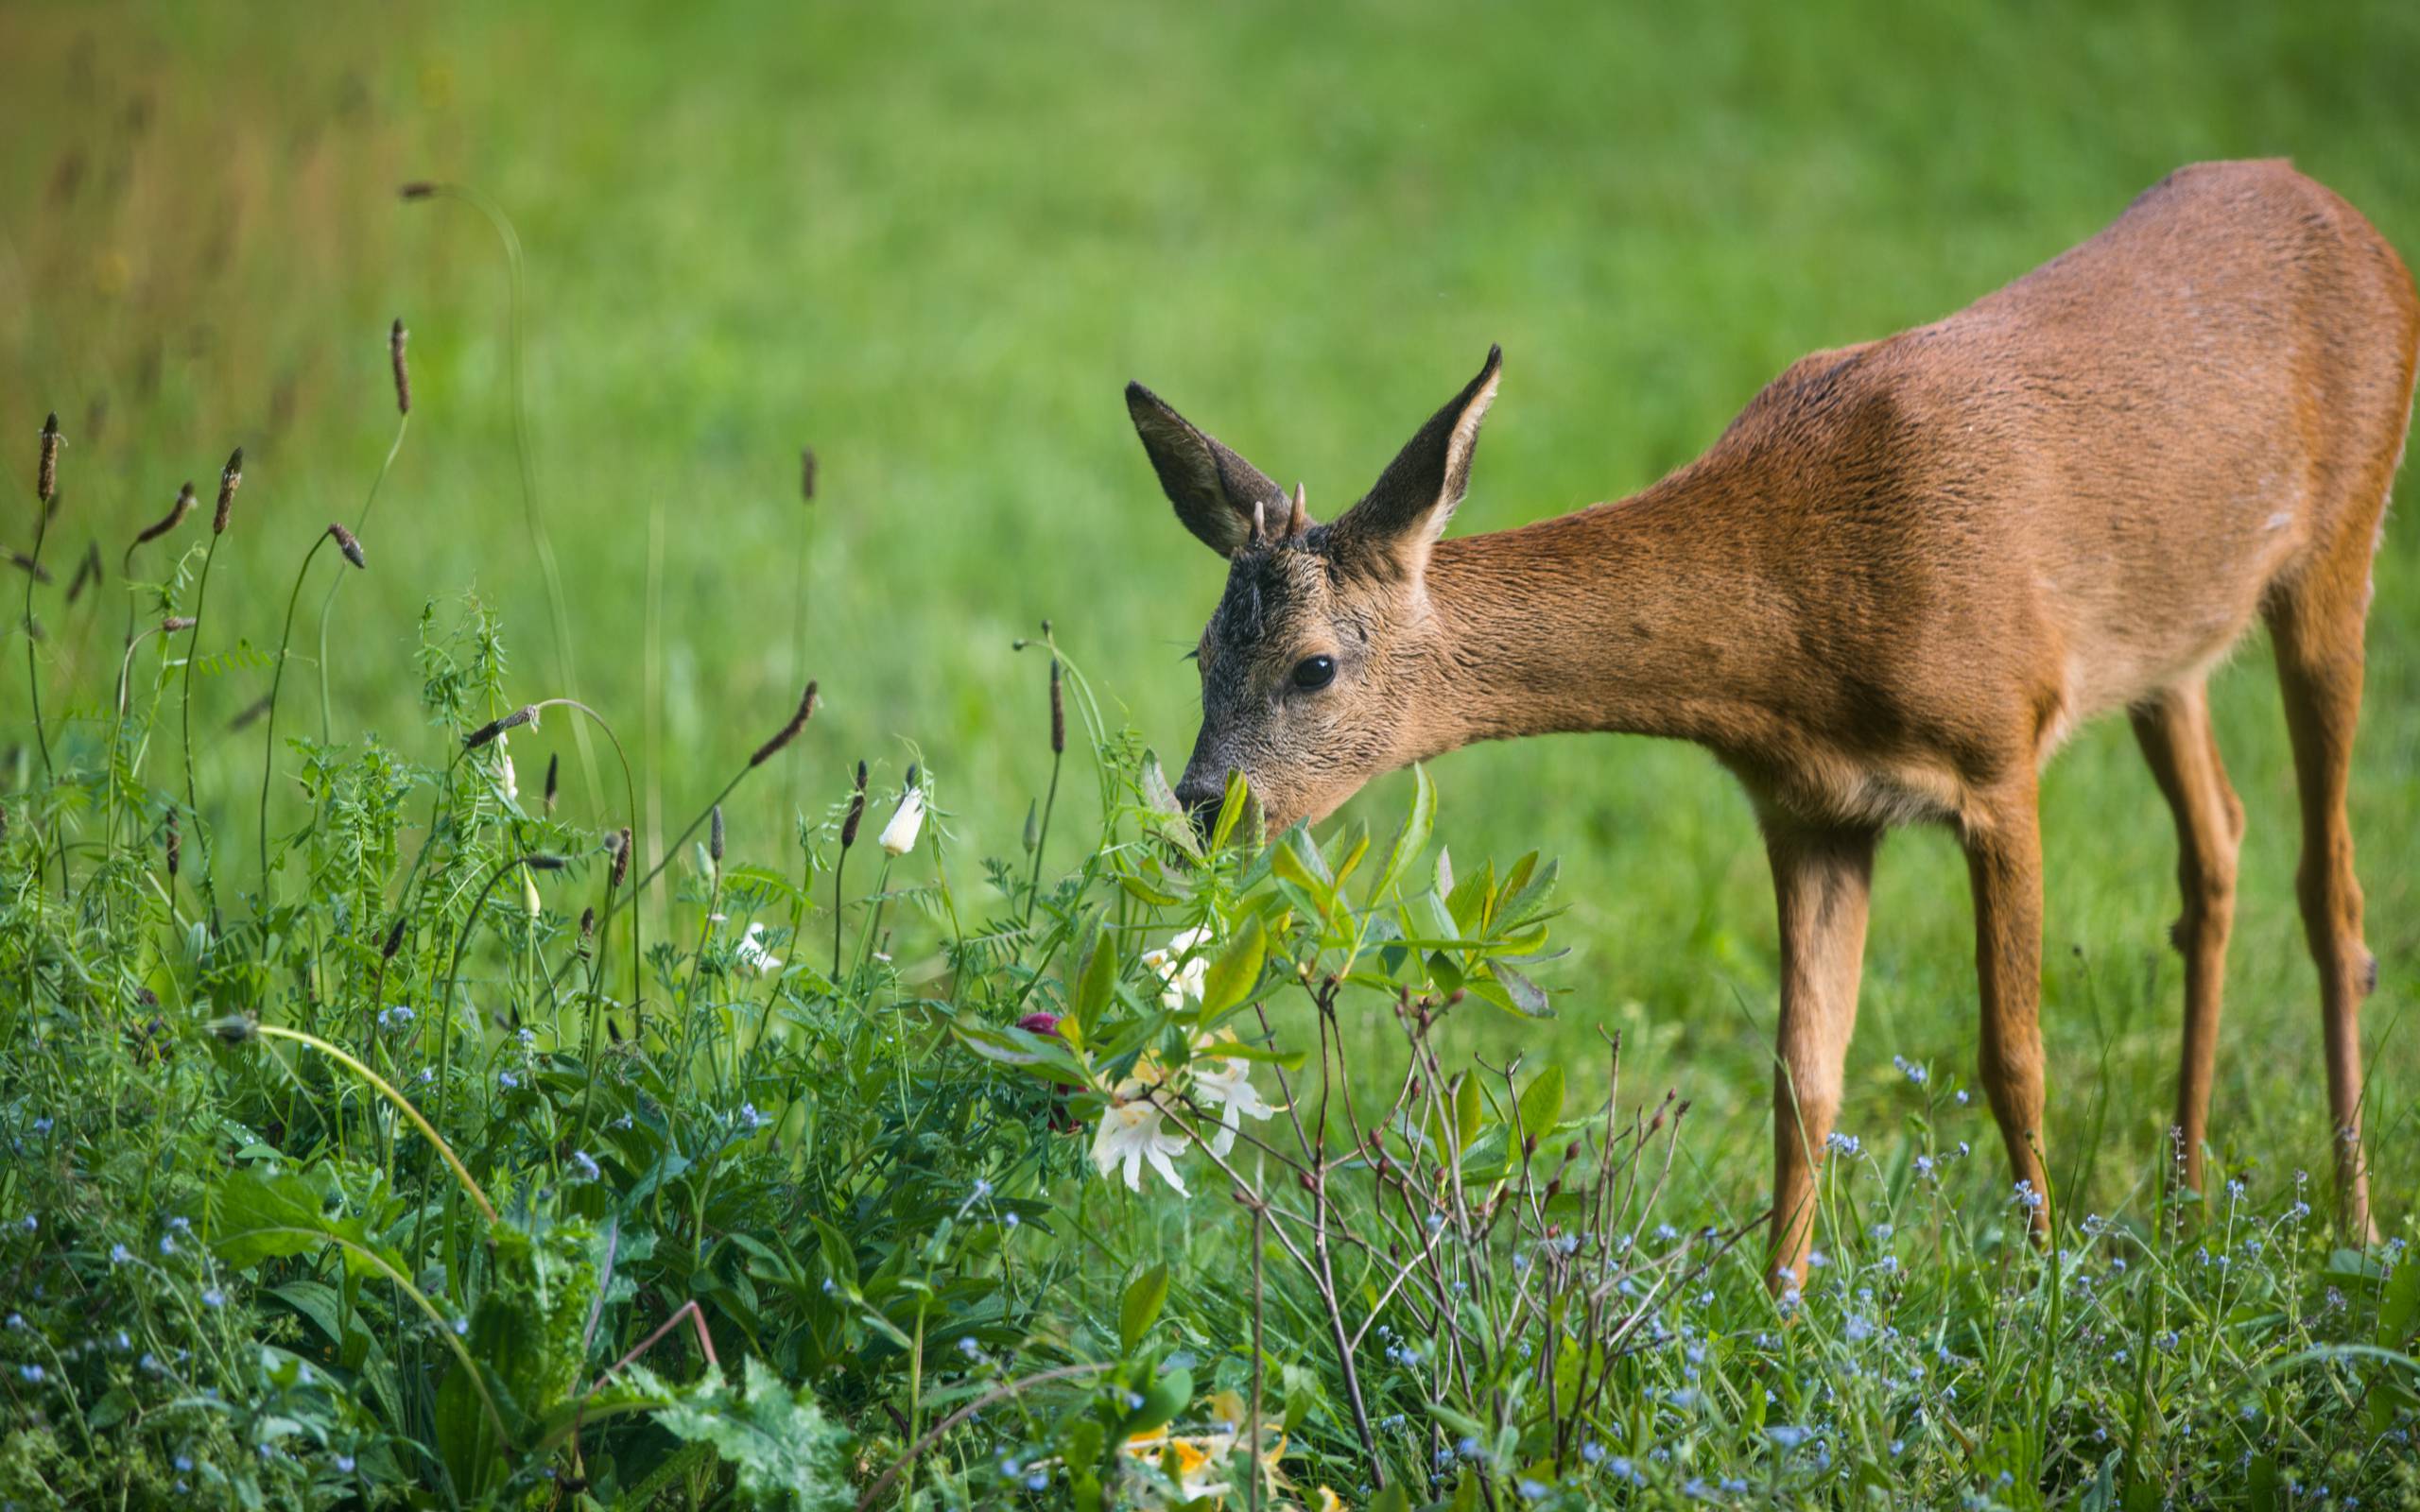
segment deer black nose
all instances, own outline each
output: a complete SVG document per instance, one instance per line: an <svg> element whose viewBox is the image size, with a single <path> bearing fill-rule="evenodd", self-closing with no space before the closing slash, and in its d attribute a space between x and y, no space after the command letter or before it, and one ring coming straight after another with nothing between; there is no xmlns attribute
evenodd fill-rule
<svg viewBox="0 0 2420 1512"><path fill-rule="evenodd" d="M1189 779L1181 783L1176 790L1176 796L1201 833L1206 835L1214 831L1222 804L1224 794L1223 784L1214 784L1204 781Z"/></svg>

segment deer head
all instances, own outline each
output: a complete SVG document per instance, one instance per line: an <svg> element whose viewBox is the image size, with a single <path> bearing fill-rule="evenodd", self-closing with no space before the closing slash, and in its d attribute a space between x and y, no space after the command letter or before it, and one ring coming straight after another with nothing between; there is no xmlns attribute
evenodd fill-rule
<svg viewBox="0 0 2420 1512"><path fill-rule="evenodd" d="M1449 644L1429 602L1426 578L1429 553L1465 492L1478 430L1497 388L1501 352L1493 347L1480 372L1413 436L1362 499L1331 524L1312 522L1299 483L1290 499L1269 476L1189 422L1139 384L1127 387L1127 404L1145 448L1181 523L1229 563L1226 589L1197 646L1204 717L1177 796L1204 822L1216 813L1230 769L1241 770L1272 828L1327 816L1372 777L1443 748L1443 672L1467 649Z"/></svg>

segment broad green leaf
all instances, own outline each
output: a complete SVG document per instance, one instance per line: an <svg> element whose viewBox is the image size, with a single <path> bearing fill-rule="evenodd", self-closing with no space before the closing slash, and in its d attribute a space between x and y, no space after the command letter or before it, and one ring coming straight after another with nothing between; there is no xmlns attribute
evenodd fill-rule
<svg viewBox="0 0 2420 1512"><path fill-rule="evenodd" d="M1335 853L1339 858L1332 867L1333 885L1340 890L1344 888L1353 873L1366 857L1371 847L1367 825L1357 820L1346 835L1339 840Z"/></svg>
<svg viewBox="0 0 2420 1512"><path fill-rule="evenodd" d="M1248 915L1226 950L1207 967L1203 979L1201 1011L1202 1021L1207 1023L1246 1002L1260 976L1266 956L1267 936L1257 914Z"/></svg>
<svg viewBox="0 0 2420 1512"><path fill-rule="evenodd" d="M1506 890L1508 895L1496 909L1491 927L1499 932L1507 932L1528 921L1545 908L1550 899L1559 877L1560 861L1550 861L1526 873L1519 882L1508 877ZM1534 864L1536 855L1533 851L1516 870L1516 874Z"/></svg>
<svg viewBox="0 0 2420 1512"><path fill-rule="evenodd" d="M1543 1012L1533 1013L1515 1001L1503 983L1491 977L1481 975L1471 977L1463 983L1463 990L1470 996L1526 1021L1551 1016Z"/></svg>
<svg viewBox="0 0 2420 1512"><path fill-rule="evenodd" d="M1564 1074L1560 1062L1549 1062L1520 1095L1517 1105L1520 1128L1525 1137L1537 1138L1550 1132L1560 1120L1565 1093Z"/></svg>
<svg viewBox="0 0 2420 1512"><path fill-rule="evenodd" d="M1102 1014L1113 998L1119 969L1115 936L1110 929L1097 930L1092 950L1082 964L1071 1001L1071 1016L1077 1022L1084 1042L1090 1042Z"/></svg>
<svg viewBox="0 0 2420 1512"><path fill-rule="evenodd" d="M1122 1349L1130 1354L1135 1350L1160 1315L1167 1298L1169 1285L1168 1268L1165 1263L1148 1268L1137 1275L1125 1290L1120 1304L1120 1335Z"/></svg>
<svg viewBox="0 0 2420 1512"><path fill-rule="evenodd" d="M1149 904L1158 907L1172 907L1180 905L1184 900L1182 896L1165 886L1156 879L1148 879L1130 873L1120 873L1117 878L1118 883L1129 894Z"/></svg>
<svg viewBox="0 0 2420 1512"><path fill-rule="evenodd" d="M1167 1370L1144 1392L1144 1404L1130 1414L1120 1425L1119 1434L1123 1438L1149 1432L1172 1419L1190 1403L1192 1395L1192 1377L1189 1369L1178 1367Z"/></svg>
<svg viewBox="0 0 2420 1512"><path fill-rule="evenodd" d="M1323 919L1334 906L1333 884L1324 859L1309 840L1305 830L1300 824L1288 830L1273 849L1271 863L1275 875L1302 889Z"/></svg>
<svg viewBox="0 0 2420 1512"><path fill-rule="evenodd" d="M1454 1094L1456 1149L1468 1152L1480 1130L1486 1114L1485 1101L1478 1074L1465 1072L1458 1080Z"/></svg>
<svg viewBox="0 0 2420 1512"><path fill-rule="evenodd" d="M1256 810L1256 800L1252 798L1248 784L1241 770L1230 768L1221 803L1210 846L1214 851L1225 849L1232 839L1248 810Z"/></svg>
<svg viewBox="0 0 2420 1512"><path fill-rule="evenodd" d="M1446 898L1446 907L1460 935L1473 936L1482 935L1487 906L1495 892L1495 877L1493 862L1489 861L1477 872L1458 883Z"/></svg>
<svg viewBox="0 0 2420 1512"><path fill-rule="evenodd" d="M1547 993L1526 976L1503 960L1489 961L1488 971L1502 987L1516 1008L1527 1016L1543 1018L1551 1016L1551 1005Z"/></svg>

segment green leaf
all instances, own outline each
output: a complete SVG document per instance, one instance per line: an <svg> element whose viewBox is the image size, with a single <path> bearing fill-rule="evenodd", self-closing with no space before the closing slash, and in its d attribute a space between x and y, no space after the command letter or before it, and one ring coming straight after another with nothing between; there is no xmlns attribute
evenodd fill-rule
<svg viewBox="0 0 2420 1512"><path fill-rule="evenodd" d="M1542 1137L1552 1129L1560 1120L1565 1093L1564 1073L1560 1063L1550 1062L1520 1095L1517 1105L1520 1127L1526 1137Z"/></svg>
<svg viewBox="0 0 2420 1512"><path fill-rule="evenodd" d="M734 1469L738 1496L745 1504L757 1507L796 1507L810 1512L833 1512L855 1505L843 1452L850 1435L824 1418L808 1387L790 1388L752 1355L744 1362L744 1384L735 1392L719 1381L653 1412L654 1420L683 1441L708 1444Z"/></svg>
<svg viewBox="0 0 2420 1512"><path fill-rule="evenodd" d="M1458 1151L1469 1151L1483 1124L1487 1108L1477 1074L1465 1073L1458 1080L1453 1100L1455 1118L1455 1146Z"/></svg>
<svg viewBox="0 0 2420 1512"><path fill-rule="evenodd" d="M1546 991L1504 960L1495 960L1488 963L1487 971L1504 989L1512 1004L1518 1011L1530 1017L1544 1018L1552 1016L1551 1004Z"/></svg>
<svg viewBox="0 0 2420 1512"><path fill-rule="evenodd" d="M1332 910L1335 902L1332 879L1324 859L1310 841L1304 827L1299 824L1288 831L1273 849L1271 862L1273 874L1300 888L1310 898L1322 917Z"/></svg>
<svg viewBox="0 0 2420 1512"><path fill-rule="evenodd" d="M1380 907L1426 847L1433 832L1436 805L1435 786L1422 765L1415 764L1412 769L1414 789L1411 804L1367 896L1369 906Z"/></svg>
<svg viewBox="0 0 2420 1512"><path fill-rule="evenodd" d="M1168 1293L1169 1278L1167 1265L1164 1263L1142 1271L1126 1288L1120 1305L1120 1336L1123 1350L1130 1354L1135 1350L1160 1315Z"/></svg>
<svg viewBox="0 0 2420 1512"><path fill-rule="evenodd" d="M1541 868L1535 866L1536 856L1534 851L1516 866L1506 885L1509 895L1496 909L1491 927L1499 933L1508 933L1529 920L1544 909L1550 900L1559 877L1560 861L1549 861Z"/></svg>
<svg viewBox="0 0 2420 1512"><path fill-rule="evenodd" d="M1483 933L1483 921L1487 906L1494 895L1495 878L1493 861L1483 863L1479 871L1461 880L1446 896L1446 909L1454 921L1456 934L1474 938Z"/></svg>
<svg viewBox="0 0 2420 1512"><path fill-rule="evenodd" d="M1154 751L1146 750L1139 778L1139 784L1151 817L1150 828L1157 834L1197 860L1203 855L1200 840L1189 818L1167 781L1159 759Z"/></svg>
<svg viewBox="0 0 2420 1512"><path fill-rule="evenodd" d="M2420 1320L2420 1263L2398 1263L2380 1296L2376 1342L2385 1349L2401 1349Z"/></svg>
<svg viewBox="0 0 2420 1512"><path fill-rule="evenodd" d="M1228 773L1221 805L1210 846L1214 851L1226 849L1248 810L1254 806L1246 780L1240 769L1231 768Z"/></svg>
<svg viewBox="0 0 2420 1512"><path fill-rule="evenodd" d="M1170 1368L1144 1392L1144 1404L1127 1416L1118 1430L1121 1438L1148 1432L1172 1419L1190 1403L1193 1390L1192 1377L1189 1368Z"/></svg>
<svg viewBox="0 0 2420 1512"><path fill-rule="evenodd" d="M1094 1030L1114 995L1119 969L1115 933L1105 928L1097 931L1093 948L1080 968L1071 1002L1071 1016L1078 1023L1081 1042L1091 1042Z"/></svg>
<svg viewBox="0 0 2420 1512"><path fill-rule="evenodd" d="M1260 975L1266 956L1266 933L1257 914L1249 915L1224 953L1205 969L1200 1013L1205 1024L1247 1001Z"/></svg>

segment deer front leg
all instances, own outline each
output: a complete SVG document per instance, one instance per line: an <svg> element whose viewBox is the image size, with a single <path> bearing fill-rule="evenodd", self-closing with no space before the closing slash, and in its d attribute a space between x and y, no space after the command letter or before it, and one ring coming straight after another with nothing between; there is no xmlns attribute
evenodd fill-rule
<svg viewBox="0 0 2420 1512"><path fill-rule="evenodd" d="M2045 1090L2039 1015L2043 897L2036 791L2030 771L2020 789L2007 794L1968 820L1963 836L1973 895L1981 1015L1980 1076L2006 1147L2015 1180L2026 1184L2031 1229L2038 1242L2048 1238L2050 1214L2041 1156Z"/></svg>
<svg viewBox="0 0 2420 1512"><path fill-rule="evenodd" d="M1769 823L1767 840L1776 896L1782 973L1775 1079L1774 1142L1775 1168L1768 1284L1776 1291L1803 1282L1816 1208L1815 1177L1841 1103L1844 1057L1854 1025L1867 919L1872 863L1876 838L1872 831L1805 830Z"/></svg>

